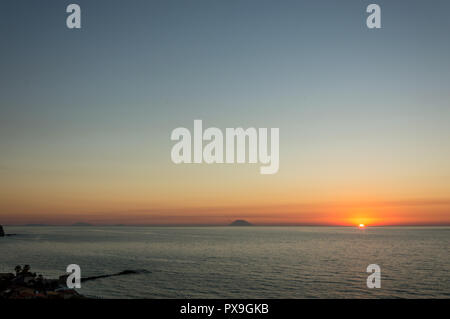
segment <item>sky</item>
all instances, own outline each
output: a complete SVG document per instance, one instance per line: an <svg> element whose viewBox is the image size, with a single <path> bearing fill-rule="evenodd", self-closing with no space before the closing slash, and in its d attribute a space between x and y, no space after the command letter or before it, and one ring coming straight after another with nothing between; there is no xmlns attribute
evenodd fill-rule
<svg viewBox="0 0 450 319"><path fill-rule="evenodd" d="M332 1L268 0L54 1L5 0L0 3L0 196L0 224L68 224L81 221L97 224L178 225L222 225L237 219L246 219L258 225L450 225L450 42L448 37L450 26L448 1ZM274 175L259 175L260 164L193 164L175 165L171 160L171 131L178 127L192 128L195 119L202 119L204 127L280 128L280 170ZM82 29L70 31L66 26L66 5L78 3L82 11ZM382 29L366 28L366 6L374 2L381 6Z"/></svg>

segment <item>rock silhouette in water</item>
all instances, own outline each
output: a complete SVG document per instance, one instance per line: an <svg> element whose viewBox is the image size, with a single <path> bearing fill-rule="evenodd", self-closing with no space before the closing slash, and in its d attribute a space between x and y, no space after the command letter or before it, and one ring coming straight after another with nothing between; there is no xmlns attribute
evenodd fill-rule
<svg viewBox="0 0 450 319"><path fill-rule="evenodd" d="M245 220L237 220L233 221L230 225L231 226L252 226L252 224Z"/></svg>
<svg viewBox="0 0 450 319"><path fill-rule="evenodd" d="M119 272L120 273L101 275L97 276L93 276L89 277L81 278L81 282L82 282L99 279L102 278L106 278L116 276L126 275L133 274L150 273L149 271L145 270L126 270Z"/></svg>
<svg viewBox="0 0 450 319"><path fill-rule="evenodd" d="M0 226L0 237L14 236L17 234L7 234L5 233L3 228L1 224Z"/></svg>

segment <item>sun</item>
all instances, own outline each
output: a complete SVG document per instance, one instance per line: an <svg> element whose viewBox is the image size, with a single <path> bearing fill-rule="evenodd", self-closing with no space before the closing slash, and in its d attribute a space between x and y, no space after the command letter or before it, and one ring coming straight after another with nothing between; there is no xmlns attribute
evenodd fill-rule
<svg viewBox="0 0 450 319"><path fill-rule="evenodd" d="M366 227L366 225L361 223L361 224L358 225L359 228L362 229Z"/></svg>

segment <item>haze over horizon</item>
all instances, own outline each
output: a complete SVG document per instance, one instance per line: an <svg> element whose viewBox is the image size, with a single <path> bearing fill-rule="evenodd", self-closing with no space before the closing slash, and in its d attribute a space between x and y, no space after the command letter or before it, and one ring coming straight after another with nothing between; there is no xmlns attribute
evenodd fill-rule
<svg viewBox="0 0 450 319"><path fill-rule="evenodd" d="M370 30L365 27L365 9L370 1L276 1L272 0L228 1L134 1L124 8L121 0L80 1L83 25L82 30L68 30L65 26L65 3L45 5L30 1L9 1L0 4L2 49L0 83L2 89L0 112L0 224L70 224L81 221L94 224L173 225L224 225L236 219L245 219L256 225L450 225L450 43L448 39L450 2L436 0L432 6L423 1L408 1L407 11L402 2L376 1L382 8L382 30ZM205 127L280 127L280 170L271 176L258 174L259 164L175 165L170 159L170 132L177 127L192 128L194 119L202 119Z"/></svg>

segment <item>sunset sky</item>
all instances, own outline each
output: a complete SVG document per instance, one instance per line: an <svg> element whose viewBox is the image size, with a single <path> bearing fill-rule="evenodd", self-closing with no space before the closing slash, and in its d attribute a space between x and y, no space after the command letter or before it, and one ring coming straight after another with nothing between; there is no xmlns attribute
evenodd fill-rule
<svg viewBox="0 0 450 319"><path fill-rule="evenodd" d="M450 225L450 26L448 1L376 1L382 8L382 30L368 30L365 24L365 9L372 1L227 0L93 1L34 1L6 0L0 4L0 224L69 224L80 221L102 224L174 225L189 224L226 224L236 219L245 219L259 225L438 225ZM194 119L202 119L204 127L280 128L280 169L276 175L259 175L260 164L195 164L175 165L170 159L170 132L177 127L193 128ZM79 3L82 10L82 30L67 30L65 8L70 3Z"/></svg>

